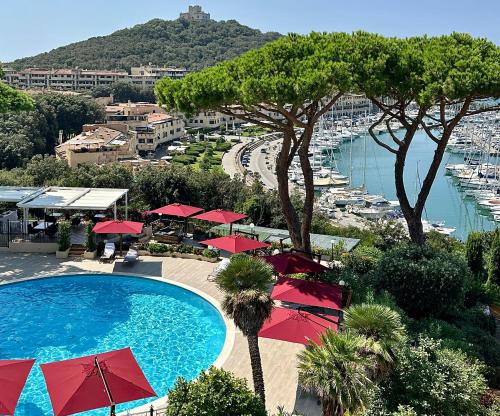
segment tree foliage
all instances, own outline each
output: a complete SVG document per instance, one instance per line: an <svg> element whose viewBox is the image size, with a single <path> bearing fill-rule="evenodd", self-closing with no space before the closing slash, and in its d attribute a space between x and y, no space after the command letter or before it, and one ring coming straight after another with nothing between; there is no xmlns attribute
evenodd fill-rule
<svg viewBox="0 0 500 416"><path fill-rule="evenodd" d="M462 258L446 252L434 250L428 246L420 246L413 244L402 244L385 253L379 262L375 274L378 289L386 290L393 295L399 307L413 317L424 317L430 315L439 315L446 311L450 311L463 305L465 283L468 272L467 267Z"/></svg>
<svg viewBox="0 0 500 416"><path fill-rule="evenodd" d="M0 168L10 169L24 166L35 154L53 154L59 131L62 130L64 137L80 133L83 124L102 121L104 116L103 109L92 100L86 97L65 95L56 93L34 95L34 107L31 111L17 112L11 111L0 115Z"/></svg>
<svg viewBox="0 0 500 416"><path fill-rule="evenodd" d="M157 19L130 28L119 30L107 36L95 37L65 46L31 57L19 59L13 62L13 66L17 68L35 67L52 68L66 68L70 67L129 70L133 66L138 66L151 62L158 65L166 65L196 70L239 55L243 52L260 46L281 36L275 32L264 33L240 24L234 20L224 21L189 22L182 20L169 21Z"/></svg>
<svg viewBox="0 0 500 416"><path fill-rule="evenodd" d="M166 416L190 416L195 415L218 416L266 416L267 414L264 404L260 400L247 386L245 381L224 370L211 367L208 371L202 372L196 380L189 382L179 377L174 386L168 393L168 404Z"/></svg>
<svg viewBox="0 0 500 416"><path fill-rule="evenodd" d="M384 401L389 411L397 411L401 405L410 406L419 415L451 416L460 415L486 415L487 410L481 405L481 398L486 390L486 384L482 374L483 366L470 359L463 353L442 348L439 342L422 337L416 347L408 345L400 349L398 353L398 365L386 382L382 383L381 390Z"/></svg>
<svg viewBox="0 0 500 416"><path fill-rule="evenodd" d="M323 416L340 416L346 413L353 414L364 409L369 401L370 391L373 386L367 371L373 364L372 359L361 353L366 340L362 336L347 332L337 334L330 330L328 330L320 336L320 345L311 342L306 349L298 354L298 362L299 382L303 387L319 396L322 402Z"/></svg>
<svg viewBox="0 0 500 416"><path fill-rule="evenodd" d="M365 93L380 110L382 115L369 127L369 132L376 143L395 155L394 175L397 196L412 239L415 243L422 244L425 240L421 218L428 196L442 160L447 143L453 131L463 118L486 111L498 110L500 106L493 100L488 99L500 97L500 47L485 39L476 39L469 35L456 33L447 36L429 37L424 36L400 39L360 32L353 35L351 60L355 69L353 73L354 81L359 91ZM418 128L423 129L430 140L435 143L434 157L425 175L415 203L411 205L404 181L405 161ZM385 124L392 140L389 144L381 141L374 130L377 126ZM391 120L401 123L404 132L396 133L391 127Z"/></svg>
<svg viewBox="0 0 500 416"><path fill-rule="evenodd" d="M133 102L146 102L155 103L156 101L152 86L150 89L143 89L129 81L121 80L120 81L116 81L110 85L103 85L94 87L91 92L93 97L106 97L113 95L114 102L128 102L129 100Z"/></svg>

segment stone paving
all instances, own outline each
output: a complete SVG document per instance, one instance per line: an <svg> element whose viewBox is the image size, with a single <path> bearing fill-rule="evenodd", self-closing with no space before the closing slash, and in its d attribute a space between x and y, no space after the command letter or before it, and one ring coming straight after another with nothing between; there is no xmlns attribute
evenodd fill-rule
<svg viewBox="0 0 500 416"><path fill-rule="evenodd" d="M13 254L0 252L0 283L6 282L28 277L90 272L119 273L130 273L168 279L193 288L209 296L217 302L222 301L222 295L213 283L207 280L207 276L214 268L216 264L194 260L156 257L142 257L140 261L132 266L123 264L120 259L110 264L102 264L97 261L74 258L59 260L53 255L29 254ZM259 340L265 379L267 404L270 414L275 413L278 406L283 406L287 412L294 411L303 416L315 416L321 413L316 399L299 389L297 384L296 355L303 347L301 345L266 339ZM242 334L236 331L234 343L227 359L222 363L222 367L248 380L251 387L251 370L247 343Z"/></svg>

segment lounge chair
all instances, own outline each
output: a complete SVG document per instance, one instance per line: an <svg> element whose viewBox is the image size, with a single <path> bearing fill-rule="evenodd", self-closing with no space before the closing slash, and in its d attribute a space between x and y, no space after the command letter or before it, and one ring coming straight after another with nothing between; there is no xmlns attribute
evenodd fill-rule
<svg viewBox="0 0 500 416"><path fill-rule="evenodd" d="M105 245L103 253L100 259L101 262L110 261L115 258L115 249L116 251L115 245L113 242L109 242L105 244Z"/></svg>
<svg viewBox="0 0 500 416"><path fill-rule="evenodd" d="M138 259L139 255L137 250L133 249L129 249L127 253L124 257L123 263L127 263L131 264L135 263Z"/></svg>
<svg viewBox="0 0 500 416"><path fill-rule="evenodd" d="M207 280L212 281L214 281L220 272L224 271L228 266L230 262L231 261L227 258L223 258L221 262L217 265L213 271L208 275Z"/></svg>

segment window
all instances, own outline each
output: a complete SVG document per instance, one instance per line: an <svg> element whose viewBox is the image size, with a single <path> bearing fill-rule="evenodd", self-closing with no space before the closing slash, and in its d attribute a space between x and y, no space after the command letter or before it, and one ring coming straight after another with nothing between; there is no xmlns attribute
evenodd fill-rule
<svg viewBox="0 0 500 416"><path fill-rule="evenodd" d="M174 130L172 128L170 131L171 136L172 135L174 134Z"/></svg>
<svg viewBox="0 0 500 416"><path fill-rule="evenodd" d="M144 144L145 143L145 139L139 139L138 142Z"/></svg>
<svg viewBox="0 0 500 416"><path fill-rule="evenodd" d="M152 143L155 141L152 139L147 139L147 143Z"/></svg>
<svg viewBox="0 0 500 416"><path fill-rule="evenodd" d="M176 128L176 132L180 132L182 130L180 128Z"/></svg>

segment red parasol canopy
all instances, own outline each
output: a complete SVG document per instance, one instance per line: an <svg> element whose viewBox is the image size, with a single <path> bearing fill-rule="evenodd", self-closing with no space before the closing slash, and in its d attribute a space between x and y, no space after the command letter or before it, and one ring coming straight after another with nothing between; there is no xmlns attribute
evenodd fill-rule
<svg viewBox="0 0 500 416"><path fill-rule="evenodd" d="M26 360L0 360L0 415L14 415L16 406L29 374L35 360L31 359Z"/></svg>
<svg viewBox="0 0 500 416"><path fill-rule="evenodd" d="M296 253L282 253L280 254L267 256L263 256L263 259L267 262L271 264L276 272L287 275L289 274L304 273L320 273L325 272L328 268L309 258Z"/></svg>
<svg viewBox="0 0 500 416"><path fill-rule="evenodd" d="M141 234L143 227L143 223L131 221L112 220L98 223L94 226L92 231L97 234Z"/></svg>
<svg viewBox="0 0 500 416"><path fill-rule="evenodd" d="M230 211L220 210L222 209L217 209L210 211L195 216L192 218L206 221L219 223L223 224L232 223L242 219L247 218L247 215Z"/></svg>
<svg viewBox="0 0 500 416"><path fill-rule="evenodd" d="M342 310L342 288L338 285L332 285L327 283L303 280L284 277L280 277L272 290L271 297L276 300L300 304L339 310Z"/></svg>
<svg viewBox="0 0 500 416"><path fill-rule="evenodd" d="M125 348L100 354L45 364L41 365L55 416L63 416L103 407L111 407L113 413L115 404L156 396L154 391L147 380L129 348Z"/></svg>
<svg viewBox="0 0 500 416"><path fill-rule="evenodd" d="M269 247L270 244L265 243L239 235L231 235L208 240L201 241L200 243L218 248L218 249L227 251L233 253L237 253L259 249Z"/></svg>
<svg viewBox="0 0 500 416"><path fill-rule="evenodd" d="M278 307L274 307L271 316L265 323L259 332L260 337L286 341L294 343L307 344L309 339L317 343L319 342L319 336L329 328L335 331L338 329L338 317L332 316L325 316L326 319L310 313L300 310L296 310Z"/></svg>
<svg viewBox="0 0 500 416"><path fill-rule="evenodd" d="M148 212L151 213L169 215L180 217L185 217L183 218L189 217L199 212L200 212L204 209L188 205L184 205L179 203L173 203Z"/></svg>

